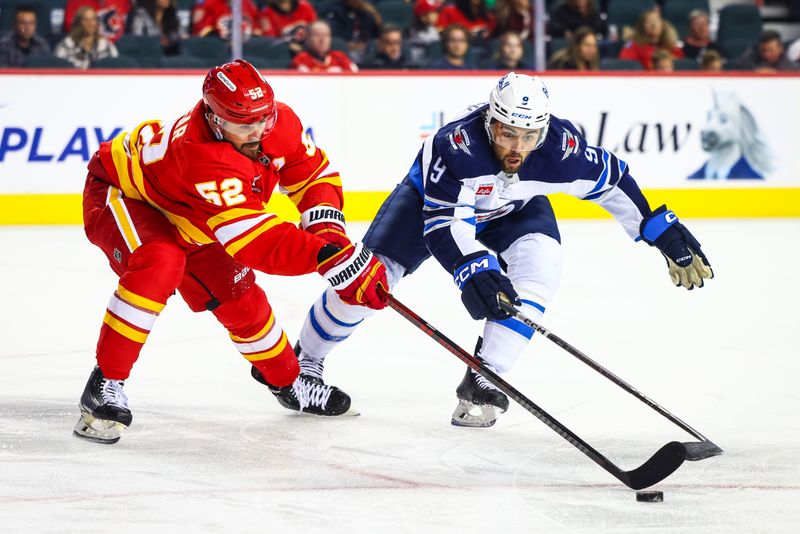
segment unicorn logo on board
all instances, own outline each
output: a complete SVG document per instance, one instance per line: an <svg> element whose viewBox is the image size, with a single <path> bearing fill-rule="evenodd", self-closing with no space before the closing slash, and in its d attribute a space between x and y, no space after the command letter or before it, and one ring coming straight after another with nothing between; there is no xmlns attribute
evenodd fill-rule
<svg viewBox="0 0 800 534"><path fill-rule="evenodd" d="M708 112L706 124L701 131L701 141L703 150L709 153L709 158L703 166L687 178L692 179L763 179L773 168L771 151L752 113L745 107L734 93L718 93L714 91L713 96L714 107Z"/></svg>

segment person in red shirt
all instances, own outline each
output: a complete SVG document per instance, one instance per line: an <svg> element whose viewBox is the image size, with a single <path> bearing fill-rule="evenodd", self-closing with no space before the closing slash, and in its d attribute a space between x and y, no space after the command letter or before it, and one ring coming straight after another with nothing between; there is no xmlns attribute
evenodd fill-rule
<svg viewBox="0 0 800 534"><path fill-rule="evenodd" d="M188 113L171 122L148 121L102 144L89 163L83 205L86 236L106 255L120 282L106 310L96 350L97 365L91 374L80 401L81 416L75 427L76 436L104 443L115 443L132 420L123 386L157 318L176 289L194 312L209 310L228 331L236 348L251 365L252 377L267 386L283 406L320 415L340 415L351 407L348 394L305 373L252 270L281 275L299 275L316 272L324 276L343 300L379 309L385 306L385 297L378 294L378 286L387 287L384 266L360 243L351 243L345 232L340 175L331 167L324 151L316 147L289 106L275 100L271 88L252 65L242 59L210 69L203 85L203 97ZM264 207L278 185L301 212L301 227L280 220Z"/></svg>
<svg viewBox="0 0 800 534"><path fill-rule="evenodd" d="M197 36L216 35L223 40L230 40L232 32L232 9L230 5L230 0L199 0L192 9L192 35ZM257 8L253 0L242 0L242 30L243 38L247 39L252 35L260 35L262 29L256 22L259 17Z"/></svg>
<svg viewBox="0 0 800 534"><path fill-rule="evenodd" d="M308 33L308 25L317 20L317 13L313 6L305 0L272 0L260 13L260 20L262 35L267 36L284 38L290 41L290 47L295 53L300 51Z"/></svg>
<svg viewBox="0 0 800 534"><path fill-rule="evenodd" d="M83 6L89 6L94 8L97 14L100 30L100 35L115 43L123 34L125 30L126 19L132 8L132 4L131 0L68 0L65 7L64 26L64 32L68 34L72 26L72 22L78 9Z"/></svg>
<svg viewBox="0 0 800 534"><path fill-rule="evenodd" d="M452 4L445 5L440 12L438 18L437 25L441 31L452 24L459 24L468 29L473 37L482 40L486 39L494 32L496 21L494 14L487 10L485 0L455 0Z"/></svg>
<svg viewBox="0 0 800 534"><path fill-rule="evenodd" d="M653 70L652 59L654 53L658 50L664 50L670 53L673 58L683 58L684 54L681 48L677 45L677 33L674 27L668 22L663 20L658 9L654 8L643 12L639 17L635 26L632 40L628 41L619 54L620 59L637 60L647 70Z"/></svg>
<svg viewBox="0 0 800 534"><path fill-rule="evenodd" d="M290 68L303 72L358 72L358 67L344 52L331 50L331 29L327 22L319 20L312 23L309 27L309 34L306 40L305 49L294 57Z"/></svg>

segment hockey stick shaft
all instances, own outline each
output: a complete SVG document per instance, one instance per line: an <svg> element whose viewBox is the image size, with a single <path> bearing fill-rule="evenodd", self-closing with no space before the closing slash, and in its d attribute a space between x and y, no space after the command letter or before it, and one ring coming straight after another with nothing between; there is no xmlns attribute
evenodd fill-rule
<svg viewBox="0 0 800 534"><path fill-rule="evenodd" d="M388 301L389 306L453 354L553 430L559 435L624 484L633 489L643 489L659 482L675 471L686 458L686 452L681 443L671 442L664 446L640 467L631 471L624 471L565 426L521 393L479 360L459 346L438 330L387 292L381 291Z"/></svg>
<svg viewBox="0 0 800 534"><path fill-rule="evenodd" d="M516 308L506 295L498 293L498 304L502 309L566 351L599 373L618 386L643 402L664 417L697 439L704 442L711 442L706 437L670 412L604 367L564 340L529 318Z"/></svg>

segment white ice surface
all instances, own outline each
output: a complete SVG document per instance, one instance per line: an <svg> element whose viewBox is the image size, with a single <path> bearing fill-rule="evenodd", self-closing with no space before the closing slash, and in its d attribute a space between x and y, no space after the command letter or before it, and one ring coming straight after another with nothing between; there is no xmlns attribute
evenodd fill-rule
<svg viewBox="0 0 800 534"><path fill-rule="evenodd" d="M491 429L458 429L449 423L464 365L390 309L369 320L327 362L326 379L350 392L362 416L324 420L285 411L249 374L249 368L210 314L192 314L178 297L173 298L157 324L126 386L135 420L116 446L104 446L77 440L70 435L78 415L77 402L94 362L93 351L102 315L117 279L77 227L0 228L0 533L89 532L277 532L800 533L800 351L797 347L800 221L690 221L718 275L702 290L689 292L671 286L661 255L643 244L632 244L614 222L562 222L565 268L560 291L545 317L546 325L719 444L725 455L685 465L656 488L665 492L664 503L636 503L635 495L517 404ZM506 379L626 470L636 467L665 442L690 437L538 335ZM396 296L470 351L481 328L463 310L449 276L431 261L396 290ZM296 279L259 276L289 337L295 339L309 305L324 285L317 275ZM358 236L366 227L353 224Z"/></svg>

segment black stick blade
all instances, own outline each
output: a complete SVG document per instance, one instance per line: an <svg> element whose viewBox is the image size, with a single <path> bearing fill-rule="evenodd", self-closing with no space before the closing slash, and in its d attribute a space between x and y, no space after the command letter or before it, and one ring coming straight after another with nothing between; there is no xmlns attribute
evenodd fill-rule
<svg viewBox="0 0 800 534"><path fill-rule="evenodd" d="M690 461L698 461L723 454L723 450L713 443L709 441L704 441L702 442L685 442L683 445L687 452L686 459Z"/></svg>
<svg viewBox="0 0 800 534"><path fill-rule="evenodd" d="M622 480L626 485L635 490L643 489L651 486L661 481L678 469L687 458L687 452L683 443L674 441L666 444L641 466L625 473L627 480Z"/></svg>

